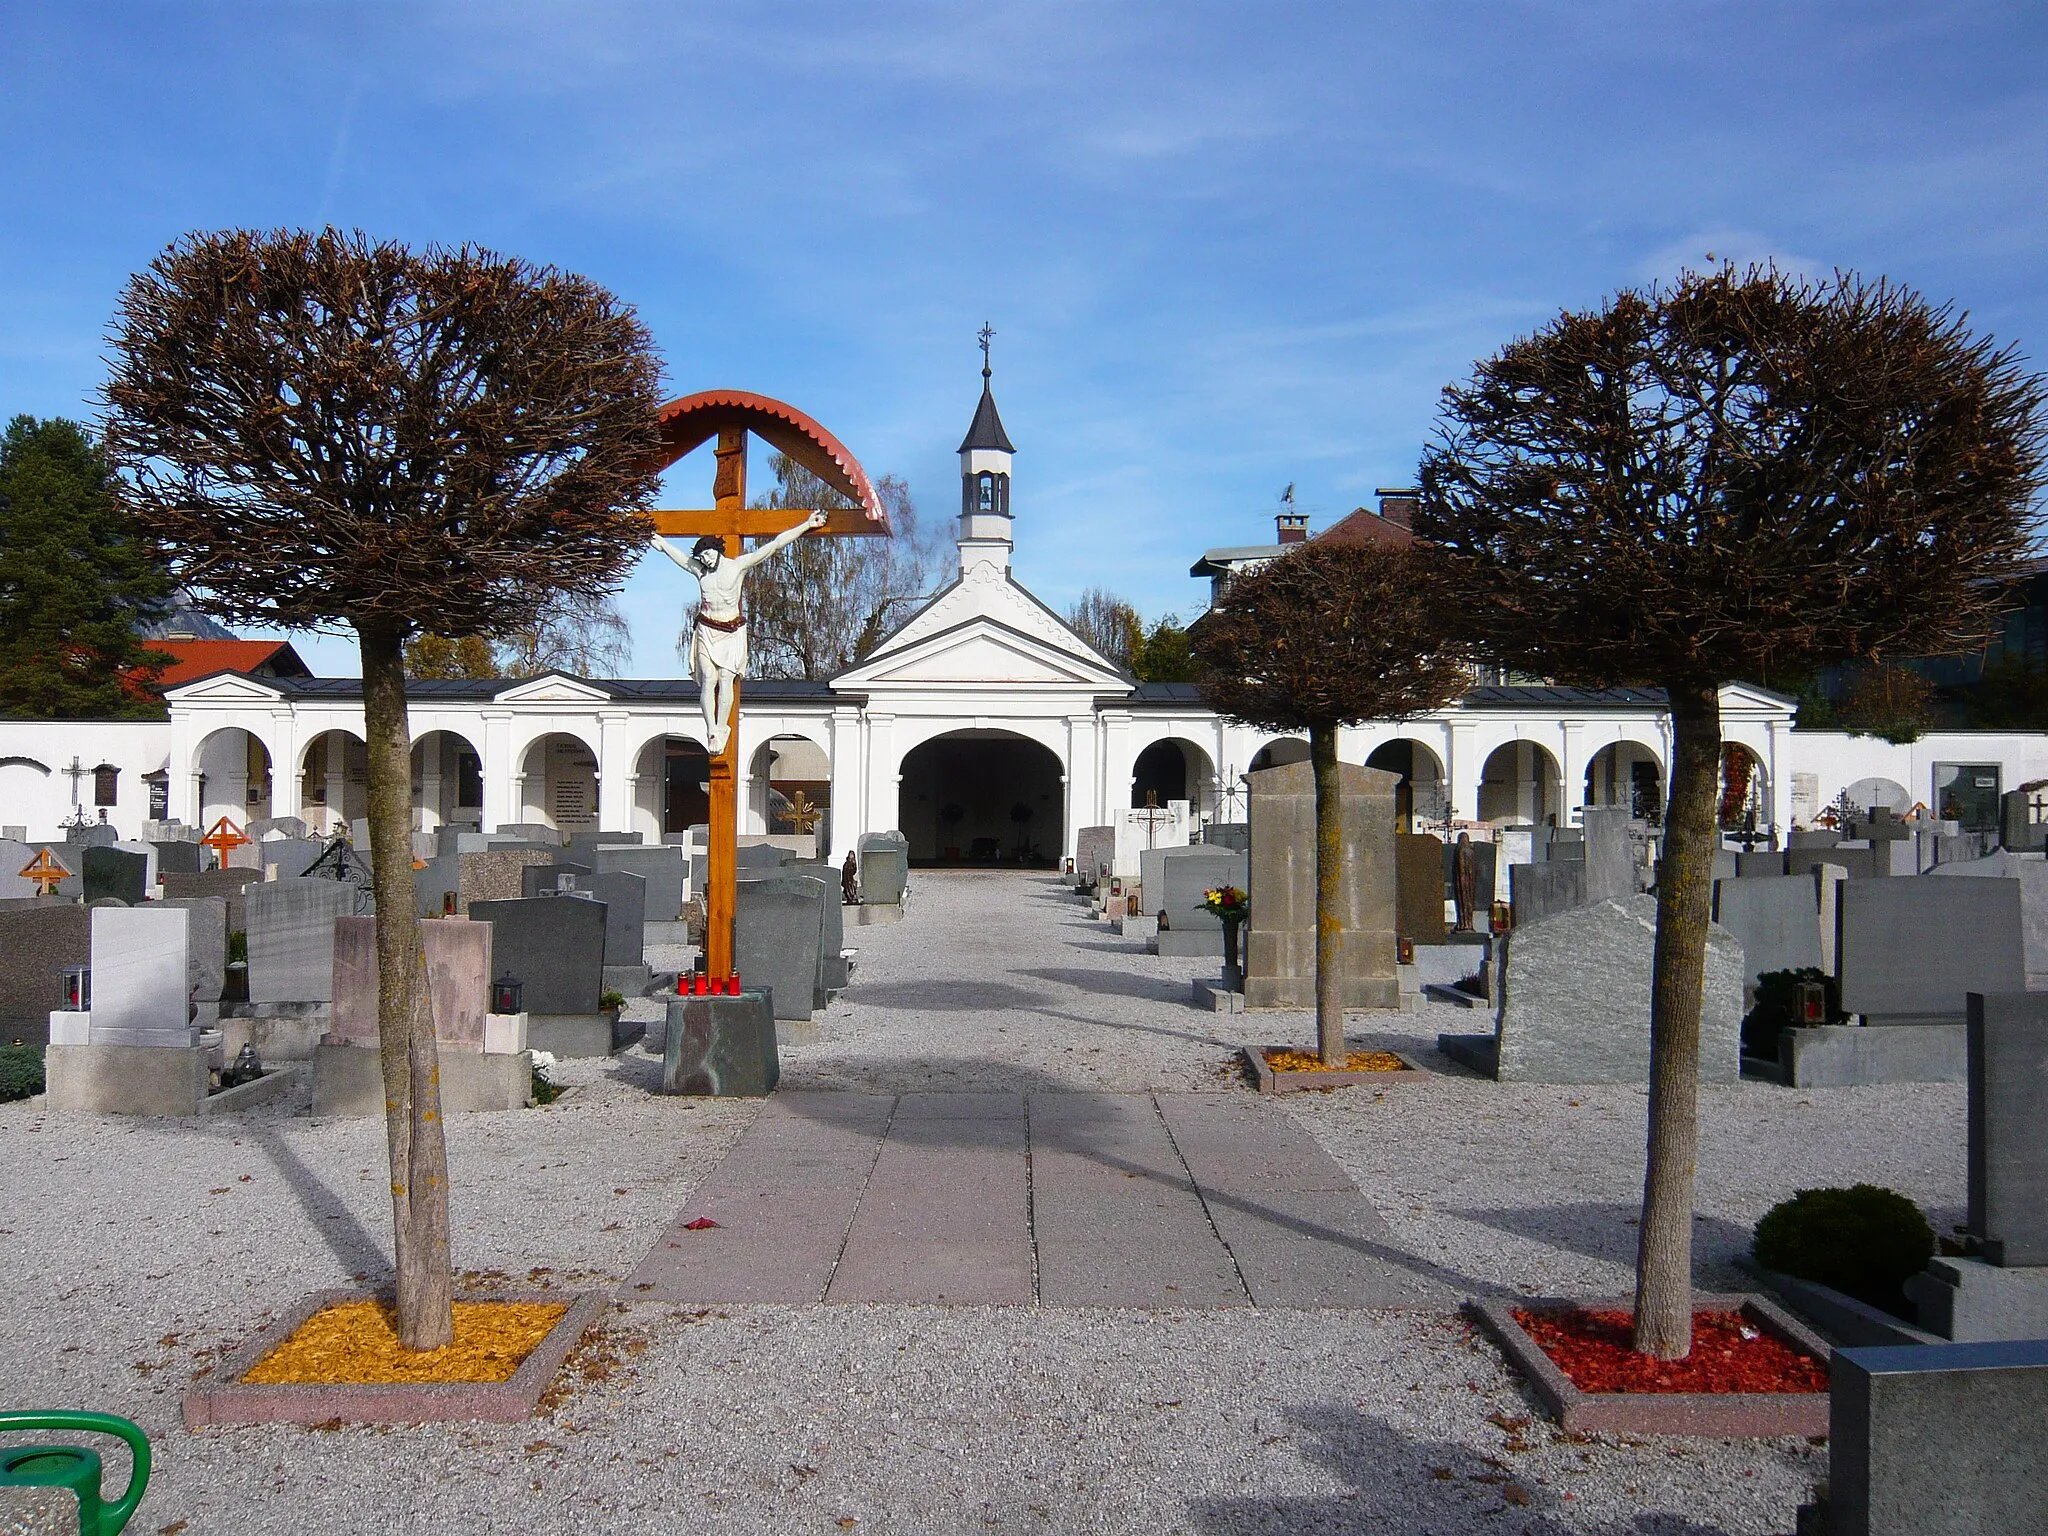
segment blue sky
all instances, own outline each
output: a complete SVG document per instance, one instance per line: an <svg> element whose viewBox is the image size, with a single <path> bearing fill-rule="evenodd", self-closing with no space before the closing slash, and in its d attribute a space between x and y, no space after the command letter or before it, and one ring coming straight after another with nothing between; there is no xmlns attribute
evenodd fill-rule
<svg viewBox="0 0 2048 1536"><path fill-rule="evenodd" d="M958 507L955 457L978 387L975 330L994 324L997 398L1015 442L1019 576L1056 607L1100 583L1152 614L1201 606L1186 567L1204 547L1266 538L1279 490L1291 480L1318 528L1412 474L1443 384L1554 313L1715 255L1886 274L1960 306L2038 361L2048 352L2048 11L2039 5L1804 3L1027 4L36 4L7 0L0 31L0 413L90 414L108 319L125 276L192 227L343 224L415 243L473 241L590 274L639 307L663 350L672 393L739 386L790 399L834 430L874 473L901 473L930 517ZM671 675L685 580L644 561L623 590L639 675ZM321 639L302 647L319 672L353 672L352 647ZM699 502L710 470L688 461L673 505Z"/></svg>

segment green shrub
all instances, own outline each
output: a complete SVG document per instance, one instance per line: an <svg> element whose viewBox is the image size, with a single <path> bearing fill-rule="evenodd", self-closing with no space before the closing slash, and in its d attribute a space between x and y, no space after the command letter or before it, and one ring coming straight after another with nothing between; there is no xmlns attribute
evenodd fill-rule
<svg viewBox="0 0 2048 1536"><path fill-rule="evenodd" d="M1741 1023L1741 1053L1771 1061L1778 1059L1780 1030L1799 1026L1797 1010L1797 987L1800 982L1817 981L1824 986L1826 1023L1837 1024L1847 1019L1840 1007L1839 988L1834 978L1814 967L1765 973L1758 978L1754 1005Z"/></svg>
<svg viewBox="0 0 2048 1536"><path fill-rule="evenodd" d="M1923 1213L1909 1198L1871 1184L1805 1191L1771 1209L1757 1225L1752 1246L1755 1260L1768 1268L1827 1286L1903 1317L1913 1315L1901 1287L1907 1278L1921 1271L1935 1251L1935 1233Z"/></svg>
<svg viewBox="0 0 2048 1536"><path fill-rule="evenodd" d="M0 1048L0 1102L14 1101L42 1093L45 1089L44 1056L42 1047L16 1043Z"/></svg>

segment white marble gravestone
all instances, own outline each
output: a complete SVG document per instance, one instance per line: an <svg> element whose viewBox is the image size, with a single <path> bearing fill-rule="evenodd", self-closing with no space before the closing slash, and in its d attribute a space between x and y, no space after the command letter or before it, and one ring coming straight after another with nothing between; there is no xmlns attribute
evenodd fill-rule
<svg viewBox="0 0 2048 1536"><path fill-rule="evenodd" d="M91 910L91 1017L88 1041L94 1045L185 1047L191 1045L188 1004L190 985L188 970L189 913L183 909L153 905L142 907L104 907Z"/></svg>

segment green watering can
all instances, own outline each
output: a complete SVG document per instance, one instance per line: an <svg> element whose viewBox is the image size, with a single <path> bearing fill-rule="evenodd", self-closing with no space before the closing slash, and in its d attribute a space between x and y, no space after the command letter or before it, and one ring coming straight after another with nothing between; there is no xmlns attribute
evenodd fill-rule
<svg viewBox="0 0 2048 1536"><path fill-rule="evenodd" d="M57 1445L34 1445L0 1452L0 1486L60 1487L72 1489L77 1497L80 1536L119 1536L142 1499L151 1466L148 1438L135 1423L114 1415L81 1411L0 1411L0 1433L34 1431L81 1431L118 1437L129 1445L133 1464L128 1486L118 1501L103 1505L100 1491L102 1464L99 1455L88 1448Z"/></svg>

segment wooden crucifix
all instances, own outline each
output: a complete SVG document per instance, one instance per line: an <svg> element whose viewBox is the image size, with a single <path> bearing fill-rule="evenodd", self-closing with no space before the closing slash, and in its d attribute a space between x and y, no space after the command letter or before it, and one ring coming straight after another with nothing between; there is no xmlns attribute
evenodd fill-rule
<svg viewBox="0 0 2048 1536"><path fill-rule="evenodd" d="M719 551L721 563L740 559L747 536L782 542L806 532L827 536L888 536L891 532L885 510L860 464L827 431L794 407L764 396L736 391L708 391L668 403L657 415L664 441L657 467L664 468L715 438L714 506L707 510L658 510L651 514L656 535L694 539ZM733 975L738 807L737 784L741 675L744 671L744 613L737 607L738 585L728 572L734 610L730 616L699 609L691 648L701 687L708 673L730 689L723 720L710 725L709 845L707 861L704 970L715 981ZM811 471L852 505L827 509L752 508L747 505L748 434L755 435ZM708 609L714 593L700 566L700 591ZM689 563L677 551L668 551L679 564ZM737 670L722 663L733 658L742 661Z"/></svg>

